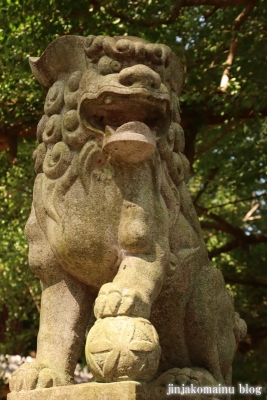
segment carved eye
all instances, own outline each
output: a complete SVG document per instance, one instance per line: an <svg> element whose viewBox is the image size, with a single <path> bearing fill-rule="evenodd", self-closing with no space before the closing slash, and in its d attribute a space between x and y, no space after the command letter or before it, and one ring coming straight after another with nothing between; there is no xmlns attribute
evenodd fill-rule
<svg viewBox="0 0 267 400"><path fill-rule="evenodd" d="M115 60L113 60L110 65L112 72L119 72L121 70L122 66L123 65L119 62Z"/></svg>
<svg viewBox="0 0 267 400"><path fill-rule="evenodd" d="M122 66L122 64L118 61L106 56L104 56L99 60L98 67L99 73L103 75L109 75L107 74L117 73L121 70Z"/></svg>

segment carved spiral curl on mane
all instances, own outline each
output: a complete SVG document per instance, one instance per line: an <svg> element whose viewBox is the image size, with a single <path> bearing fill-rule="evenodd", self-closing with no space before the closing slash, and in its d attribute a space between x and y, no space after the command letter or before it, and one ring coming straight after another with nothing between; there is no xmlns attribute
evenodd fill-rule
<svg viewBox="0 0 267 400"><path fill-rule="evenodd" d="M89 35L85 42L85 54L94 61L98 61L104 54L111 58L119 61L123 61L129 59L134 58L141 62L145 61L155 65L163 65L168 68L170 61L170 55L171 51L167 46L160 44L152 44L145 41L146 40L133 41L131 37L129 39L126 37L110 37Z"/></svg>
<svg viewBox="0 0 267 400"><path fill-rule="evenodd" d="M47 122L42 136L43 140L44 143L49 144L55 144L60 141L61 141L62 137L61 128L61 115L57 114L54 114L49 118Z"/></svg>
<svg viewBox="0 0 267 400"><path fill-rule="evenodd" d="M64 105L64 95L65 81L61 80L57 80L54 84L49 90L47 95L45 104L44 109L45 113L49 116L60 113L61 110Z"/></svg>
<svg viewBox="0 0 267 400"><path fill-rule="evenodd" d="M47 151L43 165L43 170L47 177L52 179L56 179L63 175L69 166L72 160L73 155L67 144L63 142L56 143L51 151Z"/></svg>

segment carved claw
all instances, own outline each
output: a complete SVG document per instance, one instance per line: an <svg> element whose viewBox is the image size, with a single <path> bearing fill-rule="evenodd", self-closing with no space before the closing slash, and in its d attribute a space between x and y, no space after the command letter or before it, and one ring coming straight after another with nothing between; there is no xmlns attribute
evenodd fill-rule
<svg viewBox="0 0 267 400"><path fill-rule="evenodd" d="M136 301L139 297L137 291L135 290L125 288L123 289L119 287L113 283L107 283L101 287L100 291L96 300L95 303L94 311L96 318L101 318L120 315L132 315L134 311Z"/></svg>
<svg viewBox="0 0 267 400"><path fill-rule="evenodd" d="M28 391L37 388L46 388L65 385L72 382L65 376L60 376L60 374L44 365L37 362L37 361L30 362L32 363L27 362L23 364L20 368L13 373L10 379L9 384L11 392L15 391L18 392L24 390Z"/></svg>

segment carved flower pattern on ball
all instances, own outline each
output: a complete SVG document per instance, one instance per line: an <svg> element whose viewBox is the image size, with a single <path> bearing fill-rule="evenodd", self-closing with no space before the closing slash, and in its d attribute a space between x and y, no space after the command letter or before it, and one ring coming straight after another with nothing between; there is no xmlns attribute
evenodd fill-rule
<svg viewBox="0 0 267 400"><path fill-rule="evenodd" d="M160 355L160 347L158 341L158 337L155 329L149 321L142 318L132 318L123 316L121 317L113 317L98 320L93 328L90 332L87 339L86 350L87 360L93 373L97 380L109 382L112 381L135 379L141 379L144 381L150 381L153 377L157 369Z"/></svg>

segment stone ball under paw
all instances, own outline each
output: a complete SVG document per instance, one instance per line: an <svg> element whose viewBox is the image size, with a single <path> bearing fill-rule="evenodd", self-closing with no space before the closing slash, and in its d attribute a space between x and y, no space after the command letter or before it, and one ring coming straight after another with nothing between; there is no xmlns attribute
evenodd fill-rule
<svg viewBox="0 0 267 400"><path fill-rule="evenodd" d="M97 381L104 382L121 381L134 380L147 382L151 381L156 373L158 368L161 350L157 333L154 327L148 320L141 318L135 318L123 316L109 317L97 320L88 335L85 350L87 363L90 369Z"/></svg>

